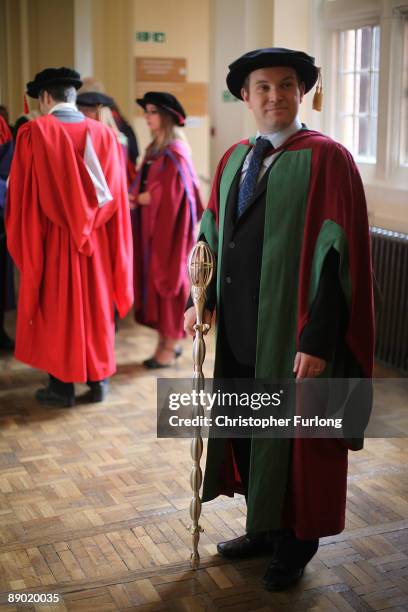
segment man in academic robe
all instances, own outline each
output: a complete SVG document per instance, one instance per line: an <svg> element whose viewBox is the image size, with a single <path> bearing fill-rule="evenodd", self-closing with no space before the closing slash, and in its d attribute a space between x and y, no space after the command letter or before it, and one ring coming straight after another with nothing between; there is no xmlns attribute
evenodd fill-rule
<svg viewBox="0 0 408 612"><path fill-rule="evenodd" d="M201 222L200 238L207 241L217 257L217 280L210 289L204 321L210 323L214 307L217 314L217 334L214 378L298 379L320 377L371 377L373 360L373 309L369 236L366 205L361 179L351 155L344 147L319 132L311 131L299 121L298 112L304 95L315 85L319 74L313 58L302 52L276 47L251 51L230 64L227 88L252 111L258 128L257 136L234 144L221 159L217 169L210 202ZM270 553L272 558L263 579L264 586L271 590L287 589L302 576L304 568L318 550L319 538L343 531L345 516L348 448L361 449L362 440L296 438L209 439L203 494L203 502L222 494L245 493L247 504L246 535L218 545L218 553L230 559ZM185 310L185 330L192 334L196 316L193 308Z"/></svg>
<svg viewBox="0 0 408 612"><path fill-rule="evenodd" d="M127 313L133 302L132 239L125 177L121 167L121 153L119 144L112 131L101 123L86 118L75 106L76 91L81 85L79 73L67 68L49 68L37 74L34 80L27 84L27 94L39 100L40 110L43 116L22 126L19 131L10 176L6 225L10 252L20 272L20 279L15 358L49 373L49 382L46 388L37 391L36 398L41 403L60 406L73 406L75 401L74 382L88 383L87 399L100 402L106 397L108 378L115 372L114 341L114 306L122 318Z"/></svg>
<svg viewBox="0 0 408 612"><path fill-rule="evenodd" d="M11 162L13 154L14 144L12 134L5 118L0 115L0 350L12 351L14 348L14 341L9 337L4 328L4 323L5 311L14 307L14 297L13 268L11 260L7 250L6 238L4 221L7 187L7 179L9 174Z"/></svg>

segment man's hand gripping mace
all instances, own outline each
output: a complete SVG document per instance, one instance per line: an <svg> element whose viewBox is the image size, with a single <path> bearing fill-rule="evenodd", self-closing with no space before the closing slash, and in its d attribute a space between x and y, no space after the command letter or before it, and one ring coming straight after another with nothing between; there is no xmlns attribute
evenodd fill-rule
<svg viewBox="0 0 408 612"><path fill-rule="evenodd" d="M203 322L203 317L206 299L206 290L214 276L215 262L214 255L206 242L200 241L193 247L188 259L188 272L191 288L191 294L196 313L195 336L193 344L193 361L194 365L193 380L193 389L199 393L204 387L204 378L202 366L205 359L206 349L203 334L209 329L209 325ZM202 474L200 463L203 450L203 441L201 435L201 429L198 425L195 429L195 435L191 442L191 457L193 461L193 465L190 477L190 482L193 494L190 505L190 515L192 523L189 529L192 536L192 551L190 560L192 569L198 569L200 562L200 556L198 550L200 534L203 530L199 523L201 512L201 500L199 494L202 482ZM197 406L193 408L193 416L203 417L203 408L199 401Z"/></svg>

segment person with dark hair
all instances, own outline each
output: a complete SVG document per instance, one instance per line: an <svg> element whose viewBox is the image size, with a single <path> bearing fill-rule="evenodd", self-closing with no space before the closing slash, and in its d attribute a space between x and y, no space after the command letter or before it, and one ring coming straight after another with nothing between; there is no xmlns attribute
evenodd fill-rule
<svg viewBox="0 0 408 612"><path fill-rule="evenodd" d="M9 114L8 109L5 105L1 104L0 105L0 117L2 117L7 125L10 130L11 128L10 129L9 119Z"/></svg>
<svg viewBox="0 0 408 612"><path fill-rule="evenodd" d="M39 111L35 110L32 110L27 113L25 113L19 116L14 124L12 128L13 137L16 142L18 132L22 125L23 125L29 121L38 118L40 115Z"/></svg>
<svg viewBox="0 0 408 612"><path fill-rule="evenodd" d="M184 336L183 325L183 313L189 290L186 266L188 253L192 245L196 221L201 218L202 206L197 175L194 169L188 144L181 128L185 123L185 111L177 99L167 92L148 92L136 101L144 110L147 123L152 135L152 141L148 147L140 170L131 188L130 196L133 208L135 315L136 321L156 329L159 334L157 345L153 356L142 363L147 368L158 368L169 367L182 352L176 341Z"/></svg>
<svg viewBox="0 0 408 612"><path fill-rule="evenodd" d="M101 92L88 90L77 95L77 105L80 111L88 117L100 121L104 123L113 129L123 149L125 169L129 187L136 177L136 163L138 155L138 149L135 134L130 126L119 113L113 98Z"/></svg>
<svg viewBox="0 0 408 612"><path fill-rule="evenodd" d="M131 185L136 176L136 166L139 155L139 149L136 135L132 127L121 113L118 107L114 100L111 108L113 117L120 132L126 136L127 140L127 144L128 162L127 166L128 180Z"/></svg>
<svg viewBox="0 0 408 612"><path fill-rule="evenodd" d="M6 226L10 252L20 272L20 290L18 308L15 357L19 360L49 373L49 384L36 392L36 399L42 404L72 407L75 402L74 382L85 382L90 387L85 399L102 402L107 393L108 379L115 371L114 344L114 305L122 318L133 303L132 262L132 238L126 184L121 164L121 150L112 131L100 123L87 118L75 107L76 91L81 85L80 74L69 68L48 68L39 73L27 85L27 95L38 99L42 117L27 123L20 128L10 174Z"/></svg>
<svg viewBox="0 0 408 612"><path fill-rule="evenodd" d="M312 89L319 75L314 58L301 51L279 48L266 48L248 52L230 65L226 84L233 95L242 100L253 115L258 129L256 137L240 141L227 151L218 165L209 206L204 213L199 234L210 246L217 257L217 282L209 289L205 321L211 325L212 311L216 309L218 327L214 377L218 379L256 379L281 380L323 377L355 378L371 376L373 364L373 296L367 211L362 181L350 153L340 144L300 123L298 112L304 95ZM319 538L342 532L345 522L348 448L357 450L363 446L360 439L255 438L209 439L202 500L207 502L222 494L244 493L247 503L246 535L218 544L218 552L230 560L268 553L273 557L262 580L265 587L273 591L288 588L301 578L305 567L318 550ZM185 312L185 331L194 335L195 311L191 306Z"/></svg>
<svg viewBox="0 0 408 612"><path fill-rule="evenodd" d="M14 146L12 135L6 120L3 116L0 116L0 349L10 351L14 349L14 341L9 337L4 328L4 321L5 311L14 307L14 295L13 272L12 263L8 254L4 221L7 187L7 180L10 169Z"/></svg>

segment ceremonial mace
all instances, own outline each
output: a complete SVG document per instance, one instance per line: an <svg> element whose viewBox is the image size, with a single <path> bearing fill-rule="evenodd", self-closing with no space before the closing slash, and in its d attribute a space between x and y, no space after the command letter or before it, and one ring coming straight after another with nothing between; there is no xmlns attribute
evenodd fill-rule
<svg viewBox="0 0 408 612"><path fill-rule="evenodd" d="M193 344L193 362L194 366L193 379L193 390L198 393L204 389L204 378L202 367L205 359L206 349L203 334L209 329L209 325L203 322L203 317L206 299L206 290L214 276L215 262L214 255L206 242L200 240L190 252L188 260L188 272L191 288L191 295L195 308L196 313L195 336ZM191 457L193 461L193 465L190 477L190 482L193 494L190 504L190 515L192 523L189 529L192 537L192 550L190 561L192 569L198 569L200 562L200 556L198 550L200 534L203 530L199 523L201 512L201 500L199 494L202 482L202 474L200 463L203 450L203 441L201 435L201 427L197 426L191 444ZM203 417L203 406L198 402L193 408L193 416Z"/></svg>

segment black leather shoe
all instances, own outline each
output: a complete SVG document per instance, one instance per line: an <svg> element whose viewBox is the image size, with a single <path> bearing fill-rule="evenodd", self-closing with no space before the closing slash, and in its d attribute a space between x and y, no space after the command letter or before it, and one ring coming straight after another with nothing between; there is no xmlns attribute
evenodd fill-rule
<svg viewBox="0 0 408 612"><path fill-rule="evenodd" d="M169 362L171 363L165 364L161 363L158 361L153 357L148 359L147 359L142 362L143 366L148 369L155 369L166 368L174 366L174 362Z"/></svg>
<svg viewBox="0 0 408 612"><path fill-rule="evenodd" d="M53 391L48 387L37 390L35 394L35 398L39 403L50 406L67 407L71 407L75 405L75 395L61 395Z"/></svg>
<svg viewBox="0 0 408 612"><path fill-rule="evenodd" d="M14 351L15 346L14 342L2 328L0 331L0 350L10 351Z"/></svg>
<svg viewBox="0 0 408 612"><path fill-rule="evenodd" d="M301 578L304 572L304 567L294 569L286 567L285 565L275 560L274 559L268 567L262 580L262 584L267 590L274 591L278 591L285 590L296 584Z"/></svg>
<svg viewBox="0 0 408 612"><path fill-rule="evenodd" d="M87 382L88 387L91 390L84 394L83 398L87 399L89 402L94 403L101 402L105 400L107 396L109 389L109 383L107 379L102 381L92 382Z"/></svg>
<svg viewBox="0 0 408 612"><path fill-rule="evenodd" d="M264 554L270 554L274 552L275 543L265 531L251 536L247 534L229 541L221 542L217 545L217 552L224 557L232 559L241 559Z"/></svg>

